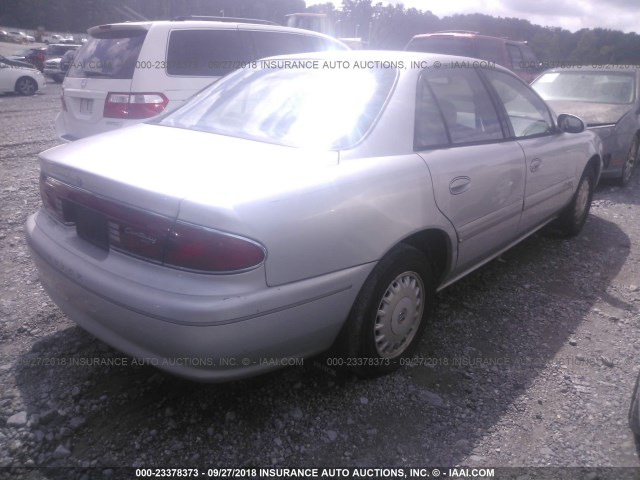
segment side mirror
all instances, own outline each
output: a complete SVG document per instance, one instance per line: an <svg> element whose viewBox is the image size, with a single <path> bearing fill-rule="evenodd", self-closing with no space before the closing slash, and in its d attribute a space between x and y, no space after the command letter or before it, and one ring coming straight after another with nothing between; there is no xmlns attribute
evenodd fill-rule
<svg viewBox="0 0 640 480"><path fill-rule="evenodd" d="M557 120L557 125L560 130L567 133L582 133L585 129L585 125L583 121L578 117L574 115L570 114L563 113L558 115Z"/></svg>

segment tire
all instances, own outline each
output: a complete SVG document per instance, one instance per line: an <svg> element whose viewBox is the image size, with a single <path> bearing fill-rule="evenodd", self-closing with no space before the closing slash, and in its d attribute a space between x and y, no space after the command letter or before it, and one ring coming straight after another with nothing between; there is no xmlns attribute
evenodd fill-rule
<svg viewBox="0 0 640 480"><path fill-rule="evenodd" d="M628 416L629 426L630 428L636 436L640 436L640 374L636 380L635 386L633 391L631 403Z"/></svg>
<svg viewBox="0 0 640 480"><path fill-rule="evenodd" d="M386 374L398 369L402 364L401 359L409 357L415 349L432 310L435 294L430 265L426 258L418 249L405 245L400 245L385 256L374 269L365 282L355 301L339 340L339 353L346 358L345 365L357 375L370 378Z"/></svg>
<svg viewBox="0 0 640 480"><path fill-rule="evenodd" d="M618 182L622 187L627 186L631 178L632 173L634 168L637 163L638 159L639 143L638 137L634 136L634 138L631 144L630 149L625 162L620 176Z"/></svg>
<svg viewBox="0 0 640 480"><path fill-rule="evenodd" d="M15 91L19 94L24 96L28 96L33 95L37 92L38 88L36 81L29 77L20 77L16 82L15 87Z"/></svg>
<svg viewBox="0 0 640 480"><path fill-rule="evenodd" d="M54 76L53 79L56 83L62 83L64 79L64 77L62 76Z"/></svg>
<svg viewBox="0 0 640 480"><path fill-rule="evenodd" d="M595 173L591 167L587 166L581 178L577 189L570 203L564 210L558 219L552 225L553 229L563 237L572 237L578 235L581 231L587 219L590 209L595 186Z"/></svg>

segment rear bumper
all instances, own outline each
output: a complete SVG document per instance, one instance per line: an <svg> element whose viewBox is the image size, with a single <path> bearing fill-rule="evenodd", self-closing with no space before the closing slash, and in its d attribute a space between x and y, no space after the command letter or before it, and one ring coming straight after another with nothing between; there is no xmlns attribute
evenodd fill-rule
<svg viewBox="0 0 640 480"><path fill-rule="evenodd" d="M137 262L118 253L92 252L93 246L87 244L85 253L77 251L62 240L72 234L68 228L59 226L42 211L28 218L25 228L27 240L43 286L53 300L73 321L112 347L173 374L199 381L224 381L249 376L291 364L291 359L307 357L330 347L343 324L362 284L373 267L369 264L278 287L267 287L264 283L264 273L261 269L247 274L222 277L188 274L157 266L149 266L149 279L156 278L156 282L142 283L143 275L122 276L118 266ZM157 279L158 274L166 276L164 282ZM134 269L146 268L141 262ZM170 282L162 290L158 286ZM255 281L262 276L262 283Z"/></svg>
<svg viewBox="0 0 640 480"><path fill-rule="evenodd" d="M75 120L68 118L63 110L56 116L55 123L56 133L59 139L66 143L72 142L86 137L141 123L146 120L121 120L101 118L98 122L93 122L89 120Z"/></svg>

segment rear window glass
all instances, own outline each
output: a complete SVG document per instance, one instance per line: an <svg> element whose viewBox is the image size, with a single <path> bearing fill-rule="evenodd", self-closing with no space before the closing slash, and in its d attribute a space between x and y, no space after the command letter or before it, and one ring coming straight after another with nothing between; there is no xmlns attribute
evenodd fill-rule
<svg viewBox="0 0 640 480"><path fill-rule="evenodd" d="M247 32L243 32L236 30L175 30L170 33L166 70L169 75L184 76L223 76L232 71L244 66L253 59Z"/></svg>
<svg viewBox="0 0 640 480"><path fill-rule="evenodd" d="M393 69L318 69L267 68L258 70L246 69L226 77L195 97L186 105L160 120L158 124L295 147L335 150L348 148L358 142L369 130L380 114L395 82L397 71Z"/></svg>
<svg viewBox="0 0 640 480"><path fill-rule="evenodd" d="M474 57L476 56L474 52L472 40L466 37L440 36L432 36L434 37L413 38L404 50L430 53L434 53Z"/></svg>
<svg viewBox="0 0 640 480"><path fill-rule="evenodd" d="M66 76L78 78L89 78L87 77L122 79L132 79L140 51L146 36L146 30L138 30L128 31L117 30L101 33L100 38L92 37L87 42L78 52Z"/></svg>

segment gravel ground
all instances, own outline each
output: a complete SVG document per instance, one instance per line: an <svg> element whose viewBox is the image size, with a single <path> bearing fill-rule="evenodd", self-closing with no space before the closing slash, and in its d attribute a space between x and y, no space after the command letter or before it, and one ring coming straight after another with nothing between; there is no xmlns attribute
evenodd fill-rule
<svg viewBox="0 0 640 480"><path fill-rule="evenodd" d="M627 425L627 409L638 368L640 288L640 173L625 190L606 183L599 187L583 235L569 241L537 234L439 295L435 320L428 327L416 355L416 364L383 378L366 381L344 374L331 375L322 368L323 358L246 381L217 385L196 384L171 377L148 366L131 366L131 360L85 333L62 314L42 290L23 238L23 222L39 207L37 153L56 144L53 121L59 108L60 86L51 83L35 97L0 96L0 380L0 478L73 478L79 470L54 471L43 467L95 467L87 471L101 478L116 478L120 472L113 467L319 467L481 466L490 467L639 467L635 441ZM636 477L640 470L629 470L580 478ZM539 479L556 477L550 470L541 470ZM86 364L70 366L71 358ZM568 479L577 472L563 469Z"/></svg>

